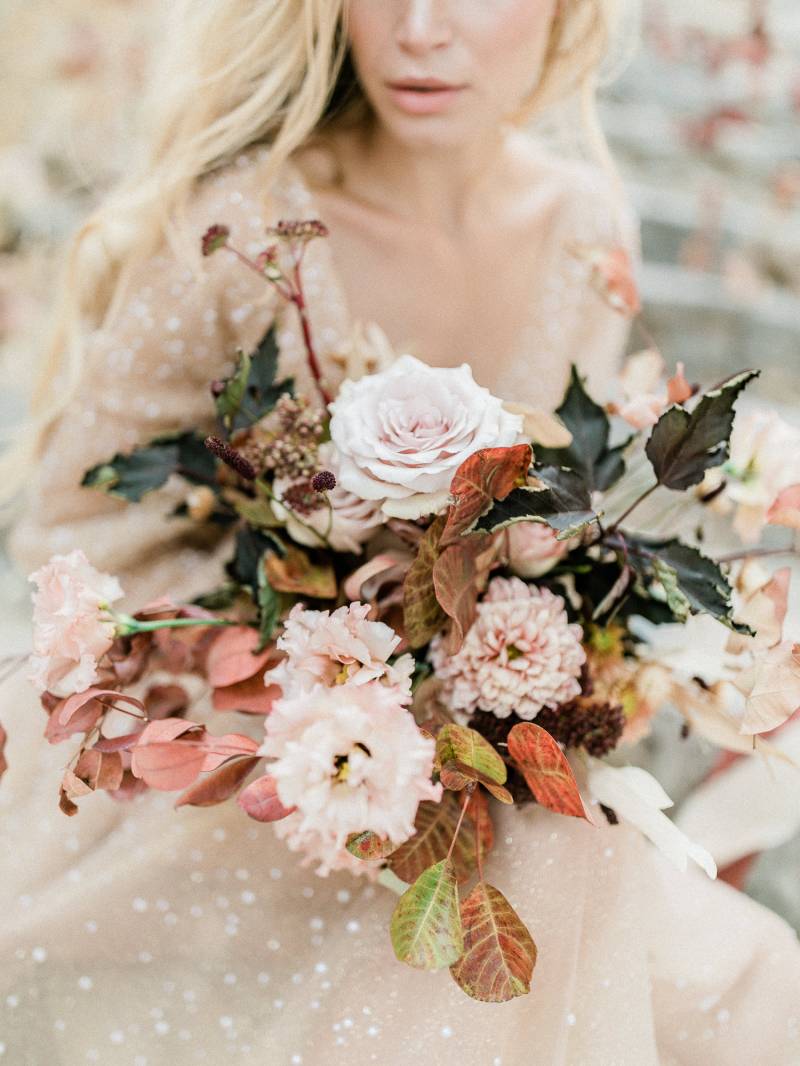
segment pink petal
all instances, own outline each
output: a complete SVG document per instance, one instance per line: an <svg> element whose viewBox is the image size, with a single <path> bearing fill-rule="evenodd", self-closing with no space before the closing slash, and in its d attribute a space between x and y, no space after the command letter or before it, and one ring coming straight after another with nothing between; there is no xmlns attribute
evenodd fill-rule
<svg viewBox="0 0 800 1066"><path fill-rule="evenodd" d="M757 734L770 731L784 724L800 707L800 645L787 640L758 657L755 664L753 685L747 700L745 712L740 731L746 734Z"/></svg>
<svg viewBox="0 0 800 1066"><path fill-rule="evenodd" d="M800 484L785 488L778 496L770 508L767 515L767 523L774 525L785 526L795 530L800 530Z"/></svg>

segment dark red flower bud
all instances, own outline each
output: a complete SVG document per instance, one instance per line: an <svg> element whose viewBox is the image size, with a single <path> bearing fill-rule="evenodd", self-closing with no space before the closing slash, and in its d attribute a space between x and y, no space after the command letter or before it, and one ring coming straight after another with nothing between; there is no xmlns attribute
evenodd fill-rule
<svg viewBox="0 0 800 1066"><path fill-rule="evenodd" d="M330 491L336 487L337 481L334 473L326 469L315 474L310 482L313 490L320 493Z"/></svg>
<svg viewBox="0 0 800 1066"><path fill-rule="evenodd" d="M202 252L203 256L209 256L221 248L226 247L230 234L230 230L227 226L216 224L210 227L205 233L202 238Z"/></svg>
<svg viewBox="0 0 800 1066"><path fill-rule="evenodd" d="M221 439L210 435L204 442L206 447L216 456L243 478L247 480L256 480L257 472L251 463L239 452Z"/></svg>

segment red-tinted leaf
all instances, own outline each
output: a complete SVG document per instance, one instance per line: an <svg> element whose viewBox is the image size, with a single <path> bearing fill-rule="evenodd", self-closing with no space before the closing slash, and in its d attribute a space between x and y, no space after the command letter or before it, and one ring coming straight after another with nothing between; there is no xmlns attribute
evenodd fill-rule
<svg viewBox="0 0 800 1066"><path fill-rule="evenodd" d="M281 696L281 688L276 685L265 685L262 674L258 674L236 684L214 690L212 701L214 709L221 712L230 711L265 715L271 712L273 702Z"/></svg>
<svg viewBox="0 0 800 1066"><path fill-rule="evenodd" d="M186 805L205 807L217 805L227 800L235 794L260 760L257 757L229 761L214 773L197 781L177 799L175 806L180 807Z"/></svg>
<svg viewBox="0 0 800 1066"><path fill-rule="evenodd" d="M139 744L144 745L154 743L170 742L192 730L197 730L201 736L204 732L204 728L196 723L184 719L170 718L149 723L141 733Z"/></svg>
<svg viewBox="0 0 800 1066"><path fill-rule="evenodd" d="M481 880L461 904L461 920L464 938L464 954L451 969L452 976L465 993L476 1000L486 1002L507 1002L530 991L530 984L537 955L537 949L526 927L503 895L496 888Z"/></svg>
<svg viewBox="0 0 800 1066"><path fill-rule="evenodd" d="M283 558L272 552L264 559L264 566L269 584L275 591L321 599L335 599L338 590L337 581L332 564L314 564L305 551L291 545Z"/></svg>
<svg viewBox="0 0 800 1066"><path fill-rule="evenodd" d="M557 813L585 819L591 822L584 805L570 765L557 743L549 733L532 723L521 723L513 727L508 736L508 750L538 803Z"/></svg>
<svg viewBox="0 0 800 1066"><path fill-rule="evenodd" d="M181 685L171 684L150 686L144 700L148 715L151 720L160 720L182 714L189 707L189 696L187 692Z"/></svg>
<svg viewBox="0 0 800 1066"><path fill-rule="evenodd" d="M73 716L90 701L96 699L107 705L118 703L128 703L143 712L144 708L142 701L130 695L110 689L91 688L82 693L76 694L65 700L59 712L59 721L61 725L67 725Z"/></svg>
<svg viewBox="0 0 800 1066"><path fill-rule="evenodd" d="M451 484L451 493L455 501L448 511L446 525L441 539L442 547L456 543L462 534L474 526L475 522L490 509L494 501L504 499L519 481L525 477L532 461L531 445L521 444L509 447L484 449L470 456L459 468Z"/></svg>
<svg viewBox="0 0 800 1066"><path fill-rule="evenodd" d="M385 859L397 849L397 845L390 840L382 838L372 831L365 831L351 834L346 843L347 850L357 858L366 861Z"/></svg>
<svg viewBox="0 0 800 1066"><path fill-rule="evenodd" d="M99 700L91 700L72 714L68 723L64 726L60 720L60 715L66 700L62 700L57 703L55 708L50 712L44 734L49 743L54 744L60 743L78 733L87 733L93 728L106 709Z"/></svg>
<svg viewBox="0 0 800 1066"><path fill-rule="evenodd" d="M476 853L479 841L480 845L482 862L486 860L494 845L494 830L488 798L482 790L477 790L470 796L466 794L462 796L462 804L468 802L466 817L473 827L473 835L476 835Z"/></svg>
<svg viewBox="0 0 800 1066"><path fill-rule="evenodd" d="M277 795L276 780L267 774L253 782L244 789L237 798L237 802L250 817L257 821L265 823L279 821L291 814L295 808L285 808L281 803Z"/></svg>
<svg viewBox="0 0 800 1066"><path fill-rule="evenodd" d="M74 774L93 791L104 790L115 790L119 788L122 782L123 772L122 760L120 754L116 752L106 754L93 747L82 752L75 767Z"/></svg>
<svg viewBox="0 0 800 1066"><path fill-rule="evenodd" d="M137 742L141 735L141 731L135 732L112 738L102 738L96 742L93 746L95 750L105 753L124 751L130 750Z"/></svg>
<svg viewBox="0 0 800 1066"><path fill-rule="evenodd" d="M460 648L467 632L474 622L477 612L477 600L497 548L495 539L481 534L463 538L445 550L436 561L433 570L433 579L437 601L452 622L448 651L454 653Z"/></svg>
<svg viewBox="0 0 800 1066"><path fill-rule="evenodd" d="M439 554L439 542L445 521L440 515L427 529L420 543L418 552L405 578L403 589L404 631L410 648L420 648L429 642L447 619L442 607L438 602L433 577L435 564Z"/></svg>
<svg viewBox="0 0 800 1066"><path fill-rule="evenodd" d="M248 736L237 734L228 734L221 736L206 735L203 742L206 752L203 768L206 772L214 770L231 757L243 755L252 756L258 751L259 743Z"/></svg>
<svg viewBox="0 0 800 1066"><path fill-rule="evenodd" d="M149 787L164 791L175 791L183 789L192 784L203 770L206 753L198 743L177 741L154 743L141 746L137 745L133 750L132 772L138 777L142 778Z"/></svg>
<svg viewBox="0 0 800 1066"><path fill-rule="evenodd" d="M252 627L239 626L224 629L216 638L208 654L206 665L206 672L209 682L214 689L227 687L253 677L264 669L274 651L270 647L254 655L261 641L258 631Z"/></svg>
<svg viewBox="0 0 800 1066"><path fill-rule="evenodd" d="M442 767L440 773L440 780L444 788L453 791L463 791L468 785L476 782L484 786L494 798L507 805L513 804L513 797L509 791L486 775L457 760L453 760Z"/></svg>
<svg viewBox="0 0 800 1066"><path fill-rule="evenodd" d="M419 806L415 823L416 833L388 857L388 865L400 879L409 883L415 882L427 868L441 861L447 856L461 810L459 798L453 793L445 792L440 803L424 802ZM462 827L457 839L452 858L459 882L467 881L476 868L475 833Z"/></svg>
<svg viewBox="0 0 800 1066"><path fill-rule="evenodd" d="M5 747L7 740L7 734L1 724L0 727L0 778L3 774L7 769L8 765L5 755Z"/></svg>

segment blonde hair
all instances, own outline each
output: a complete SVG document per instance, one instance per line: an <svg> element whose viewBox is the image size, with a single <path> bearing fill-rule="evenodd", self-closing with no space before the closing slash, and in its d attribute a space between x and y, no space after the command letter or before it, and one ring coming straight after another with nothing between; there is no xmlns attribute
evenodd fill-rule
<svg viewBox="0 0 800 1066"><path fill-rule="evenodd" d="M178 256L200 270L197 235L187 226L187 210L199 180L257 143L270 145L265 187L275 178L290 155L326 125L363 122L369 110L349 59L346 30L347 0L177 0L165 34L167 59L153 78L144 112L149 119L136 166L78 230L67 252L52 331L32 399L32 417L18 443L0 458L0 496L7 500L19 489L37 456L47 428L66 406L81 377L87 331L112 321L126 294L126 280L133 269L166 242ZM531 115L579 90L587 128L602 163L611 164L594 112L596 76L608 48L620 0L558 0L539 85L524 109Z"/></svg>

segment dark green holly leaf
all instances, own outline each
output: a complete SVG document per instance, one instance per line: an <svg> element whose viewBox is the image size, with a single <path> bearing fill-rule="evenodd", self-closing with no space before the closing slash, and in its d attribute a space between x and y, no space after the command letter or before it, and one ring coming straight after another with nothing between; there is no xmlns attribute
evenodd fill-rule
<svg viewBox="0 0 800 1066"><path fill-rule="evenodd" d="M178 466L178 450L175 444L165 445L149 445L127 454L118 453L109 462L95 466L86 472L81 483L83 487L98 488L112 495L137 503L148 493L163 486Z"/></svg>
<svg viewBox="0 0 800 1066"><path fill-rule="evenodd" d="M692 412L678 405L669 408L655 426L646 447L646 452L660 484L675 490L684 490L700 483L707 470L721 466L728 457L730 438L735 418L734 405L740 393L760 373L756 371L743 371L704 395Z"/></svg>
<svg viewBox="0 0 800 1066"><path fill-rule="evenodd" d="M257 600L259 611L259 625L260 641L257 651L263 651L271 639L279 624L282 607L281 595L269 584L266 569L262 562L258 569L258 581Z"/></svg>
<svg viewBox="0 0 800 1066"><path fill-rule="evenodd" d="M274 543L271 539L248 527L242 527L236 532L235 555L226 568L227 573L232 579L240 584L249 588L254 595L258 591L262 557L269 550L274 550Z"/></svg>
<svg viewBox="0 0 800 1066"><path fill-rule="evenodd" d="M203 445L202 438L191 432L161 436L127 454L118 453L106 463L99 464L87 471L81 483L85 487L96 488L131 502L138 502L148 493L162 487L171 475L177 473L194 484L207 484L215 480L215 459Z"/></svg>
<svg viewBox="0 0 800 1066"><path fill-rule="evenodd" d="M607 490L621 478L625 471L623 452L630 442L630 438L614 448L609 448L610 422L605 410L588 395L576 367L573 364L570 381L564 400L556 413L572 434L573 440L569 447L557 449L535 446L535 458L540 464L571 468L580 474L591 490Z"/></svg>
<svg viewBox="0 0 800 1066"><path fill-rule="evenodd" d="M217 414L228 432L249 427L257 422L273 409L281 394L292 391L292 381L276 382L279 352L274 325L267 333L254 354L241 353L237 371L223 383L223 387L216 399Z"/></svg>
<svg viewBox="0 0 800 1066"><path fill-rule="evenodd" d="M537 521L547 525L555 530L559 539L567 539L597 520L598 516L592 509L589 489L580 472L567 468L548 466L536 466L534 475L544 484L545 488L520 487L515 489L502 501L496 501L491 510L479 520L476 527L478 531L493 531L520 521Z"/></svg>
<svg viewBox="0 0 800 1066"><path fill-rule="evenodd" d="M241 590L239 585L235 582L229 582L219 587L193 599L192 603L211 611L224 610L230 608L235 602Z"/></svg>
<svg viewBox="0 0 800 1066"><path fill-rule="evenodd" d="M668 606L678 621L684 621L692 614L709 614L730 628L743 633L750 633L749 628L734 622L732 616L732 589L719 565L696 549L675 539L666 541L650 541L632 537L628 541L629 562L646 583L658 581L664 590Z"/></svg>

